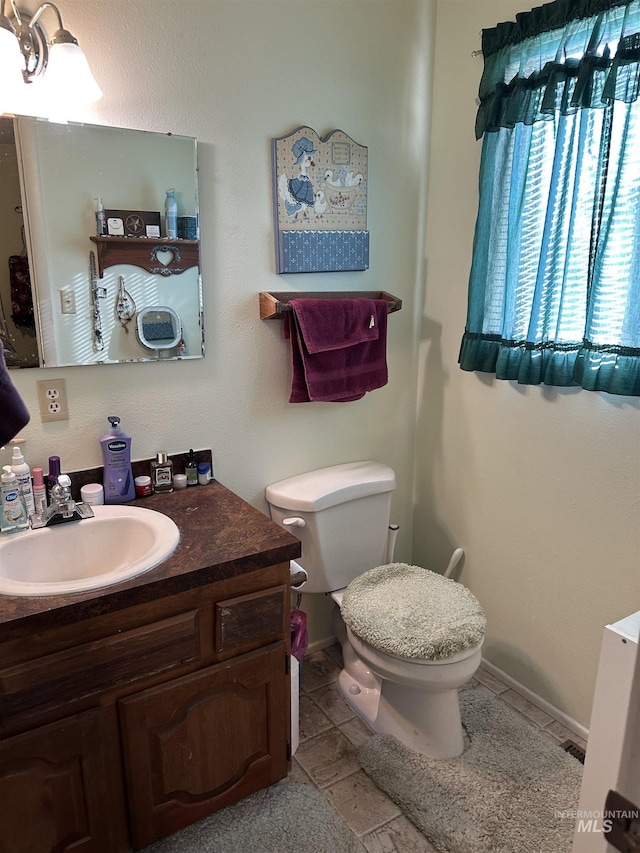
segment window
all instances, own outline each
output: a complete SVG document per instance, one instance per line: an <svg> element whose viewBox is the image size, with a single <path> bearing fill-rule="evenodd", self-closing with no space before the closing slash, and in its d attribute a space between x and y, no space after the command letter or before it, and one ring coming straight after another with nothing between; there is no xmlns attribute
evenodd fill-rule
<svg viewBox="0 0 640 853"><path fill-rule="evenodd" d="M467 322L460 353L461 369L486 371L525 384L572 386L640 397L640 0L557 0L483 33L484 67L475 135L483 140L479 185L480 196L470 278Z"/></svg>

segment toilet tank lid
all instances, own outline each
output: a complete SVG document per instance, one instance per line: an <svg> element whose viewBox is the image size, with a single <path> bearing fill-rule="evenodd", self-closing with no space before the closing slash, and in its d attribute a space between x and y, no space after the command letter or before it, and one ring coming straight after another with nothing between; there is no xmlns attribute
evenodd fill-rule
<svg viewBox="0 0 640 853"><path fill-rule="evenodd" d="M394 490L396 485L394 471L387 465L372 461L363 462L347 463L316 470L288 478L267 487L266 492L267 501L272 505L283 509L313 512L363 497Z"/></svg>

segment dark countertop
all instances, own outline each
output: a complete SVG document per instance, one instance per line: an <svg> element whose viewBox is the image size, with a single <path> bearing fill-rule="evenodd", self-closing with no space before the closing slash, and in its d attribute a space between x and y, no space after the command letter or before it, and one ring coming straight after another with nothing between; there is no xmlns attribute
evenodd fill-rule
<svg viewBox="0 0 640 853"><path fill-rule="evenodd" d="M208 485L192 487L166 494L157 494L132 501L132 505L157 510L171 517L180 529L180 542L171 556L154 569L114 586L74 594L48 597L21 597L0 595L0 641L17 638L33 631L41 631L116 611L297 558L301 553L300 541L217 481L211 481Z"/></svg>

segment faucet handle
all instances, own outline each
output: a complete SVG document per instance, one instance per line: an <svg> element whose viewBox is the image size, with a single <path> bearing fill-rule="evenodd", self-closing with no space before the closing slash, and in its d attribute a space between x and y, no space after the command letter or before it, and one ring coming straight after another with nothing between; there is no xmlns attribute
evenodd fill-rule
<svg viewBox="0 0 640 853"><path fill-rule="evenodd" d="M71 497L71 480L68 474L60 474L57 479L57 481L52 490L52 497L56 499L69 500Z"/></svg>

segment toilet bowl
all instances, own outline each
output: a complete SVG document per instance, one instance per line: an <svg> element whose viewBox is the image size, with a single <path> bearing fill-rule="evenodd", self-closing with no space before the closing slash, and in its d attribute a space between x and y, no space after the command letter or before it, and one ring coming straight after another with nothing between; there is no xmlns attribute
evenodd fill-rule
<svg viewBox="0 0 640 853"><path fill-rule="evenodd" d="M360 684L344 669L338 680L340 692L350 706L369 726L374 732L393 735L410 749L433 758L452 758L461 754L465 748L459 706L458 689L472 677L480 665L482 640L478 645L440 661L397 658L380 651L360 639L347 628L347 633L351 646L358 657L379 680L378 692L369 690L364 696Z"/></svg>
<svg viewBox="0 0 640 853"><path fill-rule="evenodd" d="M389 562L388 536L391 494L396 485L393 470L377 462L363 462L335 466L292 477L267 487L266 494L272 518L302 540L302 555L298 562L308 574L307 591L331 594L337 605L333 617L333 630L342 647L344 664L338 680L339 690L351 708L373 731L392 735L413 750L435 758L452 758L462 753L464 745L457 690L472 677L480 664L486 619L476 598L463 585L421 567Z"/></svg>
<svg viewBox="0 0 640 853"><path fill-rule="evenodd" d="M485 623L484 616L476 598L463 586L423 568L396 563L375 568L355 579L343 593L332 596L342 611L334 613L334 629L343 642L344 666L338 682L339 689L348 704L375 732L391 734L411 749L434 758L451 758L463 753L464 743L457 690L471 678L480 665ZM346 623L341 630L339 622Z"/></svg>

